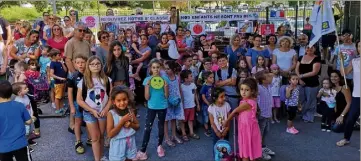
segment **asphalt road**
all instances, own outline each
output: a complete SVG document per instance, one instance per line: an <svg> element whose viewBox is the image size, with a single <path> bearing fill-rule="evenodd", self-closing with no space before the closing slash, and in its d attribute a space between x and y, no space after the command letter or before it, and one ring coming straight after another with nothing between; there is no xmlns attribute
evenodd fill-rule
<svg viewBox="0 0 361 161"><path fill-rule="evenodd" d="M272 124L270 132L266 139L266 143L270 149L277 153L272 159L272 161L356 161L360 160L360 135L359 131L354 131L351 141L349 145L341 148L337 147L335 143L343 137L343 134L321 132L319 119L314 123L305 123L300 121L299 116L295 122L295 126L301 133L293 135L286 133L286 125L285 120L278 124ZM64 118L47 118L41 119L41 138L37 139L38 145L34 147L34 151L32 156L35 161L87 161L93 160L91 147L86 147L86 153L81 155L75 153L74 146L75 136L67 131L68 125L68 117ZM208 161L212 160L212 138L208 138L203 134L203 130L198 130L198 134L201 136L201 140L193 140L184 144L171 148L165 145L166 157L159 159L156 152L157 126L154 125L150 142L148 146L148 160L155 161ZM142 139L145 119L145 108L141 108L140 113L141 129L136 133L137 142L137 146L140 147ZM86 141L86 136L82 135L83 141Z"/></svg>

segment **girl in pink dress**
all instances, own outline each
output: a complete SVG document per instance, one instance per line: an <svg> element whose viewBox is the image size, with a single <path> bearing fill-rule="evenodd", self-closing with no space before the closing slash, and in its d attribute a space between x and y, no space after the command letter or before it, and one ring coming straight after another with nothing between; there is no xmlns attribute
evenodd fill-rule
<svg viewBox="0 0 361 161"><path fill-rule="evenodd" d="M240 104L236 109L232 111L226 122L222 123L225 127L230 120L239 113L237 120L238 122L238 137L239 155L242 159L244 161L254 160L261 157L262 155L261 136L259 127L256 115L257 111L257 101L256 103L257 93L258 89L257 82L254 78L246 78L242 83L240 87L240 93L243 99Z"/></svg>

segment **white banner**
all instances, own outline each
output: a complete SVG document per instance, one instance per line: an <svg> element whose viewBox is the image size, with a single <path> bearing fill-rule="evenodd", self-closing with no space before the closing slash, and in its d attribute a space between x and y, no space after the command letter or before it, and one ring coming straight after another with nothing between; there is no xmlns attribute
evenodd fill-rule
<svg viewBox="0 0 361 161"><path fill-rule="evenodd" d="M176 28L177 28L176 24L161 24L161 32L160 33L168 32L171 31L175 33L176 35Z"/></svg>
<svg viewBox="0 0 361 161"><path fill-rule="evenodd" d="M169 21L170 19L170 15L133 15L129 16L101 16L100 19L100 23L112 22L117 23L126 23L133 22L150 21Z"/></svg>
<svg viewBox="0 0 361 161"><path fill-rule="evenodd" d="M180 21L184 22L197 21L228 21L253 20L258 20L259 16L259 14L254 12L249 12L251 13L215 13L197 14L180 14Z"/></svg>

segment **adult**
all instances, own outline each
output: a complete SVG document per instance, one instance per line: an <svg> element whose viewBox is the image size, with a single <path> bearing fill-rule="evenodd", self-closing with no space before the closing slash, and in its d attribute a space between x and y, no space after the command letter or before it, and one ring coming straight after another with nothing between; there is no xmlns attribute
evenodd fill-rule
<svg viewBox="0 0 361 161"><path fill-rule="evenodd" d="M360 115L360 81L361 83L360 74L361 67L360 64L360 57L359 57L352 59L352 60L348 66L344 69L345 73L343 74L349 74L347 73L353 72L354 89L352 93L352 98L350 108L347 119L345 123L345 126L344 139L340 140L337 144L339 146L343 146L350 143L350 138L351 138L354 127L355 124ZM358 52L359 55L361 52L361 44L359 41L357 44ZM341 70L343 70L343 67L341 67Z"/></svg>
<svg viewBox="0 0 361 161"><path fill-rule="evenodd" d="M331 82L333 85L333 90L334 88L337 92L335 99L336 99L336 111L333 119L336 119L336 121L332 127L331 129L335 132L343 132L344 130L344 123L347 118L347 114L350 108L351 102L351 94L350 90L345 84L343 80L343 78L340 72L336 70L335 70L331 72L331 77L330 75Z"/></svg>
<svg viewBox="0 0 361 161"><path fill-rule="evenodd" d="M309 41L308 40L308 36L305 34L301 34L298 38L298 42L296 46L295 45L294 49L297 53L299 58L300 57L305 55L307 45Z"/></svg>
<svg viewBox="0 0 361 161"><path fill-rule="evenodd" d="M159 38L154 31L154 28L152 26L148 26L147 31L149 42L148 44L149 46L152 50L151 55L153 59L154 57L155 59L156 55L157 46L159 42Z"/></svg>
<svg viewBox="0 0 361 161"><path fill-rule="evenodd" d="M48 20L48 24L44 26L43 31L41 31L39 32L43 32L43 37L45 41L46 39L46 41L51 38L52 28L55 24L55 15L50 15Z"/></svg>
<svg viewBox="0 0 361 161"><path fill-rule="evenodd" d="M101 60L103 65L104 63L104 66L108 66L106 65L107 61L109 48L109 34L108 32L103 30L104 31L100 31L97 33L97 37L100 43L100 45L96 47L96 54Z"/></svg>
<svg viewBox="0 0 361 161"><path fill-rule="evenodd" d="M176 34L175 41L176 39L177 48L180 55L188 54L187 53L187 48L186 48L187 46L185 42L184 30L182 26L178 26L176 30L177 31Z"/></svg>
<svg viewBox="0 0 361 161"><path fill-rule="evenodd" d="M76 11L72 9L72 10L69 11L69 13L71 20L71 24L74 26L77 21L78 23L77 16L77 11Z"/></svg>
<svg viewBox="0 0 361 161"><path fill-rule="evenodd" d="M312 33L313 26L309 23L309 17L306 18L306 23L304 24L303 31L302 32L308 36L309 39L310 38ZM310 39L307 40L309 41Z"/></svg>
<svg viewBox="0 0 361 161"><path fill-rule="evenodd" d="M30 59L37 60L40 55L41 52L39 46L39 32L35 30L33 30L29 32L25 38L22 38L16 41L15 42L15 43L11 50L10 55L14 61L27 61Z"/></svg>
<svg viewBox="0 0 361 161"><path fill-rule="evenodd" d="M315 45L306 48L306 54L298 59L295 72L299 77L300 78L299 82L304 88L303 92L301 93L302 112L302 119L306 122L314 122L314 115L316 110L317 102L317 97L316 97L318 92L319 80L318 76L321 66L321 59L316 52L319 52L318 48L318 44L316 43Z"/></svg>
<svg viewBox="0 0 361 161"><path fill-rule="evenodd" d="M272 35L267 36L266 41L267 45L265 47L268 51L271 59L272 59L273 53L273 52L276 48L277 38L275 35L271 34Z"/></svg>
<svg viewBox="0 0 361 161"><path fill-rule="evenodd" d="M68 16L64 16L64 17L63 19L65 24L63 28L64 36L69 39L73 36L73 33L74 29L71 23L71 18Z"/></svg>
<svg viewBox="0 0 361 161"><path fill-rule="evenodd" d="M9 43L11 39L12 41L12 36L11 27L8 21L2 17L0 15L0 26L2 29L3 33L0 35L2 35L2 39L5 43L7 46Z"/></svg>
<svg viewBox="0 0 361 161"><path fill-rule="evenodd" d="M203 62L204 58L207 58L212 56L212 52L213 53L218 50L214 43L209 44L207 41L207 39L206 35L201 35L199 38L199 48L197 54L198 55L198 59Z"/></svg>
<svg viewBox="0 0 361 161"><path fill-rule="evenodd" d="M248 49L248 50L245 56L246 56L246 58L249 69L250 71L255 65L256 67L257 61L257 57L260 55L264 57L265 59L265 65L268 66L270 56L268 50L262 47L261 46L262 37L260 35L256 35L253 42L254 46L253 48Z"/></svg>
<svg viewBox="0 0 361 161"><path fill-rule="evenodd" d="M178 23L177 10L175 6L172 6L170 9L170 24L177 24L178 26Z"/></svg>
<svg viewBox="0 0 361 161"><path fill-rule="evenodd" d="M82 22L76 22L74 26L74 37L67 42L65 46L64 54L66 58L65 61L66 65L68 68L69 77L71 78L72 74L76 71L75 70L73 62L78 55L82 55L87 58L91 56L92 54L90 49L90 45L87 41L83 41L84 36L87 29L86 24L85 24Z"/></svg>
<svg viewBox="0 0 361 161"><path fill-rule="evenodd" d="M356 45L352 42L352 38L353 38L352 32L348 29L344 29L342 32L343 42L344 43L337 46L333 54L335 56L340 56L339 55L340 52L342 54L343 60L343 67L346 67L351 63L352 59L356 57L357 55ZM351 90L353 89L353 83L352 81L353 77L352 73L350 73L346 75L347 83ZM336 61L336 66L337 70L340 70L341 65L341 61L340 57L338 57L338 59Z"/></svg>
<svg viewBox="0 0 361 161"><path fill-rule="evenodd" d="M156 53L156 58L160 60L174 60L169 56L168 49L169 48L162 48L161 46L157 46ZM161 42L160 43L164 44L168 44L168 42L167 33L163 33L161 36L161 40L160 40Z"/></svg>
<svg viewBox="0 0 361 161"><path fill-rule="evenodd" d="M51 37L47 40L47 44L53 48L58 49L61 53L61 57L64 57L64 52L65 46L68 40L65 36L64 36L62 27L56 24L52 27L51 32Z"/></svg>
<svg viewBox="0 0 361 161"><path fill-rule="evenodd" d="M14 38L15 40L19 40L21 38L25 38L28 32L30 32L30 31L32 28L31 24L29 24L31 23L27 21L23 21L23 23L22 21L19 27L19 32L15 33Z"/></svg>
<svg viewBox="0 0 361 161"><path fill-rule="evenodd" d="M148 26L148 22L140 21L142 22L136 22L136 31L145 30L146 30ZM138 7L139 8L136 8L135 16L136 15L143 15L143 13L142 9Z"/></svg>
<svg viewBox="0 0 361 161"><path fill-rule="evenodd" d="M19 20L19 22L18 20L15 24L15 27L12 32L12 34L15 40L17 40L21 38L23 37L19 37L24 35L21 35L20 30L22 23L23 22Z"/></svg>
<svg viewBox="0 0 361 161"><path fill-rule="evenodd" d="M226 46L225 50L224 48L224 52L227 56L228 54L229 63L229 67L234 68L234 70L237 66L237 63L240 56L244 56L247 51L243 48L240 45L240 36L238 34L234 34L230 39L230 44Z"/></svg>
<svg viewBox="0 0 361 161"><path fill-rule="evenodd" d="M135 73L136 69L139 65L141 63L143 63L143 65L139 73L140 78L141 78L143 81L146 76L148 65L150 59L151 53L151 49L148 45L148 37L144 35L141 35L140 37L141 41L139 49L140 53L142 53L143 54L139 54L139 58L136 59L131 62L131 63L133 66L133 73ZM142 81L135 80L136 90L135 88L135 93L137 93L137 99L135 99L141 101L139 102L143 102L145 101L144 96L144 86L142 85Z"/></svg>
<svg viewBox="0 0 361 161"><path fill-rule="evenodd" d="M279 66L281 75L283 76L283 84L288 84L287 78L289 73L294 70L296 66L297 56L296 51L293 49L291 49L291 45L293 44L293 40L292 38L287 36L284 36L279 39L280 44L280 48L275 49L273 52L272 60L272 64L276 64Z"/></svg>
<svg viewBox="0 0 361 161"><path fill-rule="evenodd" d="M155 24L154 22L153 30L154 28L154 32L158 37L158 39L161 35L161 32L160 34L161 30L161 24L157 22Z"/></svg>
<svg viewBox="0 0 361 161"><path fill-rule="evenodd" d="M35 30L39 31L40 36L39 34L40 40L42 45L45 45L46 44L46 40L44 38L43 33L44 27L48 24L49 16L49 12L43 12L43 20L41 20L37 22L37 26Z"/></svg>
<svg viewBox="0 0 361 161"><path fill-rule="evenodd" d="M109 49L109 53L112 53L107 57L106 61L107 61L105 68L105 72L112 80L113 86L129 85L129 59L122 50L122 46L120 42L118 41L113 41L110 45ZM119 55L119 58L115 58L114 54L115 55Z"/></svg>
<svg viewBox="0 0 361 161"><path fill-rule="evenodd" d="M283 36L287 36L285 35L287 31L287 28L284 26L282 25L278 27L277 30L277 38L279 38Z"/></svg>

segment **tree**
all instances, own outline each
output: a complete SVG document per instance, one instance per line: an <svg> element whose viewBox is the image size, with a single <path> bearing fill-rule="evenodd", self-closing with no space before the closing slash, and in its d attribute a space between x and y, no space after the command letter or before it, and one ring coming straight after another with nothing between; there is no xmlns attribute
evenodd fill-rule
<svg viewBox="0 0 361 161"><path fill-rule="evenodd" d="M87 8L94 7L94 6L93 2L85 1L56 1L56 10L59 11L63 11L65 8L66 14L72 8L82 11ZM51 5L50 3L42 1L35 1L37 2L32 2L32 3L38 12L48 11L51 9L49 5Z"/></svg>
<svg viewBox="0 0 361 161"><path fill-rule="evenodd" d="M0 1L0 9L6 8L9 7L16 5L18 6L21 4L17 1Z"/></svg>

